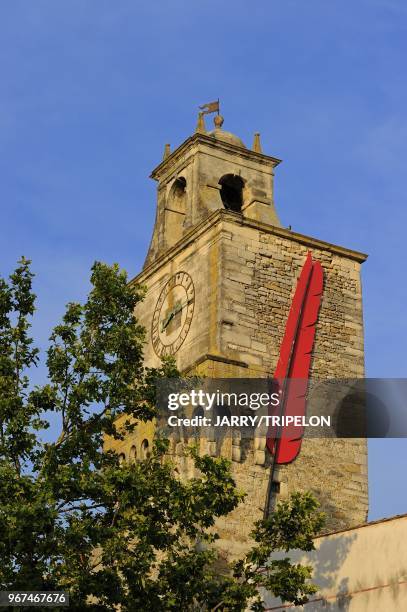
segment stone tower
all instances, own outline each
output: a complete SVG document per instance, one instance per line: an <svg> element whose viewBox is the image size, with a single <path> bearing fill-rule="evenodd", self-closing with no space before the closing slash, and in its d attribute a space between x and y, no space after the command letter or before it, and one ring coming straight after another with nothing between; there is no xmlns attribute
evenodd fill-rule
<svg viewBox="0 0 407 612"><path fill-rule="evenodd" d="M324 268L325 286L316 334L311 376L315 378L364 377L362 301L360 267L366 258L364 254L283 228L275 211L273 191L274 170L281 160L262 153L259 135L255 135L252 149L247 148L240 138L222 129L223 118L215 116L215 129L207 133L201 113L196 132L171 153L167 144L163 160L153 171L151 177L158 182L157 212L153 235L143 270L132 282L147 286L147 295L136 314L147 331L145 358L147 366L159 366L162 355L174 354L179 369L185 373L201 373L214 378L267 377L274 371L296 281L309 250ZM329 529L345 528L365 521L368 507L367 488L367 454L365 441L349 439L305 439L296 462L280 468L276 476L275 489L282 497L295 490L313 490L326 511ZM233 473L239 487L247 492L246 501L217 526L220 537L219 546L233 556L244 550L253 521L263 516L271 464L262 438L253 441L243 456L229 439L220 451L232 460ZM148 424L140 426L134 436L114 446L126 457L143 455L152 441L153 427ZM194 474L191 465L184 461L181 466L185 477ZM208 441L202 452L214 454L220 450Z"/></svg>

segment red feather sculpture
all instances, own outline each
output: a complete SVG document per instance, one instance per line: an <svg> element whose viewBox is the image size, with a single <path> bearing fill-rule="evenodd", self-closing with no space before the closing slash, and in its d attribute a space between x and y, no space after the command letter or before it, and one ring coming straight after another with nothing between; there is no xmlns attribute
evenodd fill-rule
<svg viewBox="0 0 407 612"><path fill-rule="evenodd" d="M313 261L310 252L300 274L287 321L274 378L278 383L281 394L281 398L279 408L280 416L304 416L306 409L306 396L317 320L323 292L323 270L319 261ZM303 426L289 425L279 429L270 427L267 436L267 448L274 456L272 465L286 464L295 460L299 453L304 431Z"/></svg>

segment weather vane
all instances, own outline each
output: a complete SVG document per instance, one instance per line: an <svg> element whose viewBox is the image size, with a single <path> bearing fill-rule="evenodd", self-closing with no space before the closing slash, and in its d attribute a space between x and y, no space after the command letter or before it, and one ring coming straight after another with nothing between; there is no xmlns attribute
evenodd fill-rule
<svg viewBox="0 0 407 612"><path fill-rule="evenodd" d="M219 97L216 101L210 102L198 107L202 110L202 114L209 114L215 112L219 115L219 106L220 108L219 101Z"/></svg>

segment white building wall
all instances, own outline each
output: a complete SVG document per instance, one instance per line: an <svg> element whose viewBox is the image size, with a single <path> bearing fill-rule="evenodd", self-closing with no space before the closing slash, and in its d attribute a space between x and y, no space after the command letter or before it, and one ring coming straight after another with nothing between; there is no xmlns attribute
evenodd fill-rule
<svg viewBox="0 0 407 612"><path fill-rule="evenodd" d="M297 607L284 604L279 600L266 593L264 600L268 611L296 610L334 612L407 612L407 514L366 524L356 528L338 532L319 537L315 540L316 550L306 554L295 550L290 556L293 561L312 565L314 569L313 580L320 589L306 605Z"/></svg>

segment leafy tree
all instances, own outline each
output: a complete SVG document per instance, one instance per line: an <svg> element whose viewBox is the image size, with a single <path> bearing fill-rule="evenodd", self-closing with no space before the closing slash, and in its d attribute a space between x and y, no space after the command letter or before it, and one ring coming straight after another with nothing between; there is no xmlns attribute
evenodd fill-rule
<svg viewBox="0 0 407 612"><path fill-rule="evenodd" d="M29 380L29 369L37 365L39 356L28 331L35 306L29 261L23 258L8 281L0 278L0 584L2 590L68 590L71 610L165 610L244 610L249 603L254 611L263 609L257 590L262 585L288 601L299 603L316 590L309 582L311 568L291 564L288 558L269 562L270 552L298 547L308 551L313 548L312 537L323 523L312 495L296 495L280 505L274 514L254 527L255 547L223 577L213 569L215 554L210 544L217 538L213 528L216 518L231 512L244 496L236 489L227 459L200 457L193 448L189 449L201 476L183 483L166 456L167 440L157 440L151 456L140 462L120 464L116 453L102 450L105 435L120 439L135 428L135 420L149 420L155 415L155 378L178 375L172 361L165 361L159 370L146 369L143 364L144 331L133 316L135 306L144 298L142 289L128 286L126 274L117 267L94 263L91 278L92 288L85 304L69 303L62 321L53 331L47 355L48 383L34 389ZM61 426L53 442L43 441L51 413ZM125 417L122 429L117 428L118 416Z"/></svg>

